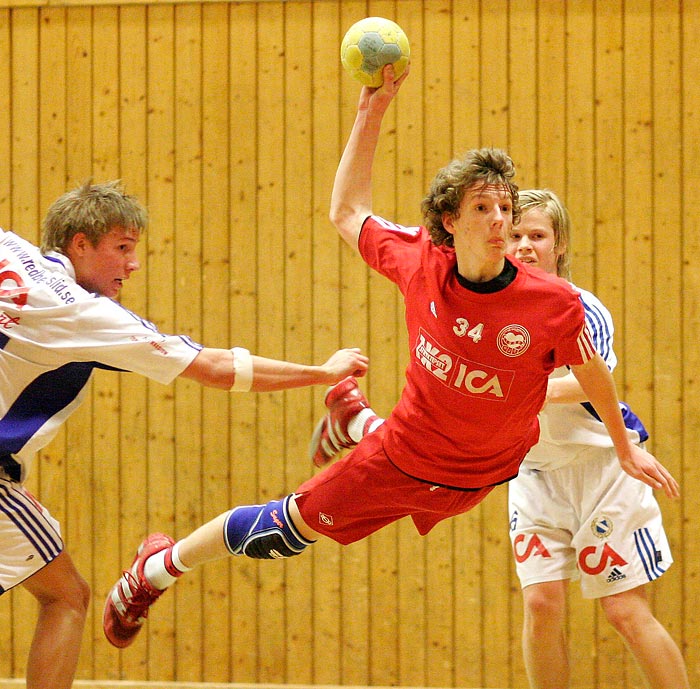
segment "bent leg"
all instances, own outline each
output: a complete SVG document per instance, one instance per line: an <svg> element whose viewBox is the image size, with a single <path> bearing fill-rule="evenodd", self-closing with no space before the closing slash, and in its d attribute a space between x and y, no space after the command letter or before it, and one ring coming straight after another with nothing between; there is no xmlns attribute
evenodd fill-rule
<svg viewBox="0 0 700 689"><path fill-rule="evenodd" d="M198 528L179 542L179 556L183 564L189 568L193 568L210 561L216 560L231 556L231 552L227 546L225 536L226 524L231 514L230 510ZM295 496L291 495L288 505L289 518L298 532L306 539L310 541L317 540L320 536L306 525L300 514L296 505Z"/></svg>
<svg viewBox="0 0 700 689"><path fill-rule="evenodd" d="M103 630L107 639L117 648L125 648L131 644L141 629L151 607L170 586L184 573L207 562L229 557L233 554L265 559L299 555L314 540L304 538L308 531L297 509L293 495L266 504L238 507L223 513L196 529L177 543L168 535L157 533L149 535L140 546L130 568L124 571L110 591L105 601L103 612Z"/></svg>
<svg viewBox="0 0 700 689"><path fill-rule="evenodd" d="M649 686L653 689L689 689L689 682L682 654L668 632L654 616L650 608L644 586L599 599L609 622L622 637L636 660Z"/></svg>
<svg viewBox="0 0 700 689"><path fill-rule="evenodd" d="M90 596L89 586L78 572L68 554L64 551L51 562L26 580L23 585L38 601L40 608L36 627L28 658L27 677L27 689L37 689L48 687L55 689L67 689L71 687L77 665Z"/></svg>
<svg viewBox="0 0 700 689"><path fill-rule="evenodd" d="M524 661L531 689L565 689L569 686L570 674L568 649L565 631L567 579L530 585L523 589L524 619L522 641Z"/></svg>

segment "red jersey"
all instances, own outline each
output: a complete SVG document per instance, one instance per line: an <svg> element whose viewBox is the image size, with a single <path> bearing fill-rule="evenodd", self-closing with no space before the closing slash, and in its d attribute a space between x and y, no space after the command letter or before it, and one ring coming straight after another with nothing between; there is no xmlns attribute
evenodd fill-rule
<svg viewBox="0 0 700 689"><path fill-rule="evenodd" d="M405 474L431 483L459 488L477 488L513 479L525 454L538 441L539 429L537 416L544 403L549 373L558 366L583 364L596 354L586 328L583 308L578 295L566 281L508 257L518 272L514 280L499 292L476 293L458 282L454 249L434 246L425 227L402 227L372 215L365 222L358 242L361 255L370 266L397 284L404 297L410 356L406 372L406 384L397 405L385 422L384 450L392 462Z"/></svg>

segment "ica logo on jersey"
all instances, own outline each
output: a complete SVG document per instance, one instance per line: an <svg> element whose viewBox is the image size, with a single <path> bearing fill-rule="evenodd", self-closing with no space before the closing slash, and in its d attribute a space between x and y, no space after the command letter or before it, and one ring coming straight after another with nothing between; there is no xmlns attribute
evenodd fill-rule
<svg viewBox="0 0 700 689"><path fill-rule="evenodd" d="M415 356L420 365L442 383L464 395L499 401L506 399L513 381L514 372L495 368L469 360L443 347L421 328L414 349Z"/></svg>

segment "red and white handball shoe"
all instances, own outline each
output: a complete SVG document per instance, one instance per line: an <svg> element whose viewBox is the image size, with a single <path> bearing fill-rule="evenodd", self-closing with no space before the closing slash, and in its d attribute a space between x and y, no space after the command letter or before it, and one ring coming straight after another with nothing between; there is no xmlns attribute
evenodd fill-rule
<svg viewBox="0 0 700 689"><path fill-rule="evenodd" d="M152 533L140 544L130 569L125 571L113 587L106 599L103 614L103 631L109 642L117 648L124 648L130 645L146 620L150 606L165 592L155 588L144 577L144 566L147 559L152 555L172 546L176 542L170 537L161 533Z"/></svg>
<svg viewBox="0 0 700 689"><path fill-rule="evenodd" d="M349 376L327 390L325 404L329 411L318 423L315 428L309 446L309 456L317 467L322 467L331 461L341 450L354 447L357 443L350 436L348 430L348 424L354 417L364 409L370 409L369 403L359 388L356 378Z"/></svg>

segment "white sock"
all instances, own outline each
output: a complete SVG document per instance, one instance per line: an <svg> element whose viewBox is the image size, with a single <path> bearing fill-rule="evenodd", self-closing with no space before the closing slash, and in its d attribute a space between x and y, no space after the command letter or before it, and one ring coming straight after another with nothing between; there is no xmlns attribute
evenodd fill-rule
<svg viewBox="0 0 700 689"><path fill-rule="evenodd" d="M351 439L356 443L360 441L365 434L365 424L370 419L375 418L375 421L371 423L366 432L370 432L383 423L384 419L378 417L372 408L364 408L356 416L352 418L348 424L348 433Z"/></svg>
<svg viewBox="0 0 700 689"><path fill-rule="evenodd" d="M385 419L378 417L369 425L367 429L365 434L368 434L372 432L378 428L378 427L384 423Z"/></svg>
<svg viewBox="0 0 700 689"><path fill-rule="evenodd" d="M192 569L183 565L179 557L179 551L180 541L170 549L167 548L156 553L147 559L144 568L144 575L150 584L159 590L163 590L173 584L181 574ZM166 555L169 551L172 562L172 568L166 567Z"/></svg>

